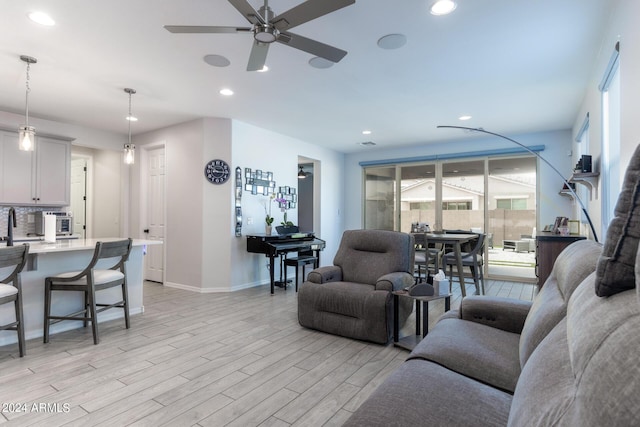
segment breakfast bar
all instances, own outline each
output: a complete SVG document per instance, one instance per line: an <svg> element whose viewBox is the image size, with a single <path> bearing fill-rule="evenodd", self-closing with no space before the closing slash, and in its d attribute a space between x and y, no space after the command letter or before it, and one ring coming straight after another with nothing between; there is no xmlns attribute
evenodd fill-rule
<svg viewBox="0 0 640 427"><path fill-rule="evenodd" d="M42 241L30 242L28 263L21 275L25 334L27 340L43 336L44 298L44 284L45 278L62 272L83 270L91 260L97 242L121 240L121 238L102 238L100 239L83 239L59 240L53 243L47 243ZM127 265L127 273L129 308L130 314L138 314L144 311L143 301L144 257L147 245L162 244L162 241L133 239L133 247ZM81 309L83 305L82 292L53 296L52 305L52 312L66 313ZM51 326L51 334L82 327L82 322L71 321L64 321ZM11 322L14 315L12 307L0 307L0 324ZM115 302L119 297L119 289L114 288L99 292L99 298L108 301L111 297ZM110 310L97 316L100 322L124 316L121 310ZM15 333L0 334L0 347L18 341Z"/></svg>

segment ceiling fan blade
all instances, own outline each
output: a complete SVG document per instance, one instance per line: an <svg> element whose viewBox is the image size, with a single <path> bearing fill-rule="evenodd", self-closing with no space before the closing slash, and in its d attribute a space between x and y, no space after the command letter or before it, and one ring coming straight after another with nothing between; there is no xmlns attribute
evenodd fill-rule
<svg viewBox="0 0 640 427"><path fill-rule="evenodd" d="M355 3L355 0L308 0L273 18L272 22L279 31L284 31L345 7Z"/></svg>
<svg viewBox="0 0 640 427"><path fill-rule="evenodd" d="M276 41L283 44L293 47L311 54L317 56L321 57L335 63L339 62L347 53L346 51L328 45L293 33L282 32Z"/></svg>
<svg viewBox="0 0 640 427"><path fill-rule="evenodd" d="M228 0L248 21L253 24L257 23L264 24L264 20L254 8L245 0Z"/></svg>
<svg viewBox="0 0 640 427"><path fill-rule="evenodd" d="M250 55L247 67L247 71L257 71L262 70L265 64L267 55L269 48L269 44L256 41L254 42Z"/></svg>
<svg viewBox="0 0 640 427"><path fill-rule="evenodd" d="M225 33L248 32L252 30L252 29L248 27L237 27L215 26L193 26L171 25L167 25L163 27L171 33Z"/></svg>

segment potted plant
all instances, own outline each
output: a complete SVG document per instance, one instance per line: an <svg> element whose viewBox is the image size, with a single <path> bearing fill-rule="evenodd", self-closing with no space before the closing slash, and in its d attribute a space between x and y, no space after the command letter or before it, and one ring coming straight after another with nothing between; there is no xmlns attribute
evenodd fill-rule
<svg viewBox="0 0 640 427"><path fill-rule="evenodd" d="M263 206L265 210L265 235L271 235L272 230L272 226L274 219L275 218L271 216L271 202L270 204L271 199L274 199L275 195L271 194L269 202L263 203ZM268 209L267 207L268 204Z"/></svg>
<svg viewBox="0 0 640 427"><path fill-rule="evenodd" d="M276 227L279 234L286 234L298 232L297 228L292 221L287 220L287 214L288 204L286 199L282 198L276 198L275 202L279 204L281 211L284 213L283 218L281 225Z"/></svg>

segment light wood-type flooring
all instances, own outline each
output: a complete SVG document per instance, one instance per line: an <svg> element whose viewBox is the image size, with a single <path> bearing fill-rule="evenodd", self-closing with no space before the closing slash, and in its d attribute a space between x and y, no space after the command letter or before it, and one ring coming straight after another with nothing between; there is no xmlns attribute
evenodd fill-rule
<svg viewBox="0 0 640 427"><path fill-rule="evenodd" d="M144 314L132 316L131 329L125 330L123 319L100 323L101 343L93 346L90 327L51 336L50 344L42 344L41 339L27 341L27 357L18 358L17 344L0 348L0 426L42 426L184 426L340 426L380 383L405 360L409 353L390 344L385 346L357 341L302 328L297 321L297 297L293 288L279 289L271 297L267 285L226 294L201 294L169 288L149 282L144 285ZM532 300L535 285L487 280L487 294ZM434 323L444 310L444 301L430 303L430 324ZM454 287L453 309L460 304L459 290ZM412 333L414 322L413 314L403 330Z"/></svg>

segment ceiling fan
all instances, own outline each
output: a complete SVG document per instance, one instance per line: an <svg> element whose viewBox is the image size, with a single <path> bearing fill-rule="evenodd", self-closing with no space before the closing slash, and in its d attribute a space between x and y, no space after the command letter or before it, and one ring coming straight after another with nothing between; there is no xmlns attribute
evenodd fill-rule
<svg viewBox="0 0 640 427"><path fill-rule="evenodd" d="M224 33L247 32L253 33L254 41L247 67L247 71L257 71L263 69L270 44L276 42L293 47L335 63L339 62L348 52L325 44L287 31L292 28L355 3L355 0L308 0L275 17L268 4L268 0L264 0L264 5L257 11L245 0L227 0L253 25L249 27L167 25L163 27L173 33Z"/></svg>

